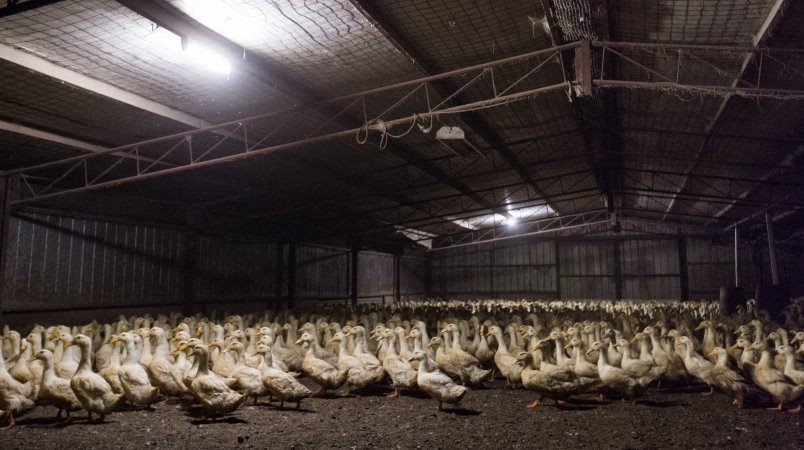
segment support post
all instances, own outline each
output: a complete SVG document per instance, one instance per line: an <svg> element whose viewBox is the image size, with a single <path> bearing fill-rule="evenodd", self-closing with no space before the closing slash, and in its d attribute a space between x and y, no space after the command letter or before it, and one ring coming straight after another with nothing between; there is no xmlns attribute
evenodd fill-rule
<svg viewBox="0 0 804 450"><path fill-rule="evenodd" d="M433 298L433 284L432 275L433 253L427 252L425 255L425 293L427 298Z"/></svg>
<svg viewBox="0 0 804 450"><path fill-rule="evenodd" d="M778 265L775 246L775 241L773 229L773 223L771 211L770 210L765 213L767 232L769 251L769 256L771 271L773 285L779 285L780 283L778 268L777 263Z"/></svg>
<svg viewBox="0 0 804 450"><path fill-rule="evenodd" d="M192 210L188 215L184 246L183 279L182 314L186 316L191 316L194 312L194 306L196 298L196 261L198 224Z"/></svg>
<svg viewBox="0 0 804 450"><path fill-rule="evenodd" d="M284 267L284 243L278 243L276 248L275 275L275 290L274 295L275 299L272 305L270 305L275 312L281 309L281 299L283 295Z"/></svg>
<svg viewBox="0 0 804 450"><path fill-rule="evenodd" d="M2 318L3 312L3 299L6 292L9 292L9 286L6 286L6 280L5 272L9 243L9 238L11 223L11 203L16 197L18 192L19 180L17 177L8 177L0 179L0 318Z"/></svg>
<svg viewBox="0 0 804 450"><path fill-rule="evenodd" d="M738 249L739 243L738 228L736 225L734 228L734 237L733 241L734 247L734 287L740 287L739 276L739 253Z"/></svg>
<svg viewBox="0 0 804 450"><path fill-rule="evenodd" d="M555 280L556 292L556 299L560 300L562 296L561 295L561 285L560 256L560 247L559 240L555 238L554 243L555 272L556 276Z"/></svg>
<svg viewBox="0 0 804 450"><path fill-rule="evenodd" d="M401 255L395 253L394 258L394 299L395 303L399 303L401 300Z"/></svg>
<svg viewBox="0 0 804 450"><path fill-rule="evenodd" d="M615 300L621 300L623 296L622 278L622 274L620 252L620 240L616 238L613 242L614 275L615 281Z"/></svg>
<svg viewBox="0 0 804 450"><path fill-rule="evenodd" d="M356 308L358 301L358 274L359 270L358 263L359 258L360 242L359 237L352 240L350 252L350 261L351 259L350 267L351 268L350 275L350 301L352 306Z"/></svg>
<svg viewBox="0 0 804 450"><path fill-rule="evenodd" d="M288 248L287 267L287 301L286 305L287 309L292 310L295 305L296 290L297 248L296 240L294 239L290 241Z"/></svg>
<svg viewBox="0 0 804 450"><path fill-rule="evenodd" d="M679 271L680 286L681 300L689 300L689 277L687 255L686 237L679 229L677 240L678 249Z"/></svg>

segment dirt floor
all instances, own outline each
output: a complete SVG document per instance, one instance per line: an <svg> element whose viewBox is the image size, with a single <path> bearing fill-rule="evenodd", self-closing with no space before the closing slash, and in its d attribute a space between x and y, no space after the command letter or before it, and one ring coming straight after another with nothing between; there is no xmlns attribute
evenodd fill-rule
<svg viewBox="0 0 804 450"><path fill-rule="evenodd" d="M386 399L387 390L380 388L359 396L332 396L304 400L301 410L265 404L245 406L229 417L206 421L193 406L166 402L157 403L154 411L132 410L115 412L102 424L87 424L83 412L75 413L71 422L56 422L54 408L39 408L19 420L13 429L0 432L0 449L123 449L168 448L202 449L209 448L394 448L409 449L466 448L481 449L504 448L616 448L620 449L729 447L734 448L804 448L804 414L781 413L764 409L766 405L753 405L737 411L725 396L703 397L700 389L684 392L651 389L634 405L612 400L601 403L588 396L580 396L563 407L543 406L528 410L525 405L535 397L527 391L502 389L504 383L496 381L487 388L471 390L457 410L439 412L434 401L415 392L404 393L400 398Z"/></svg>

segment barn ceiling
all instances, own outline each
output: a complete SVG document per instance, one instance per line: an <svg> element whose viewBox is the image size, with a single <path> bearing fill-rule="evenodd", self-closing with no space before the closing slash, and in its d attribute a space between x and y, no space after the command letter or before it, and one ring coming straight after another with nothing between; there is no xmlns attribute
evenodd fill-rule
<svg viewBox="0 0 804 450"><path fill-rule="evenodd" d="M0 168L20 186L15 208L49 208L118 215L121 201L138 205L125 213L220 232L314 239L335 236L404 236L413 240L538 231L545 225L576 226L586 221L627 220L722 229L736 222L749 225L763 220L765 210L795 233L804 201L804 3L780 1L520 0L269 0L118 0L50 1L18 0L0 9Z"/></svg>

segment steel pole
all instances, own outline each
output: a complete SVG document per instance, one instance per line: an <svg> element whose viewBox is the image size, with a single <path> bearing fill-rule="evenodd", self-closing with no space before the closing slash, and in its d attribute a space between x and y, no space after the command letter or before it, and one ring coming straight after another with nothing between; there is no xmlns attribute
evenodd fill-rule
<svg viewBox="0 0 804 450"><path fill-rule="evenodd" d="M765 215L766 221L768 243L770 264L771 268L772 282L773 285L779 285L780 283L778 270L774 236L773 231L773 223L771 211L766 211Z"/></svg>

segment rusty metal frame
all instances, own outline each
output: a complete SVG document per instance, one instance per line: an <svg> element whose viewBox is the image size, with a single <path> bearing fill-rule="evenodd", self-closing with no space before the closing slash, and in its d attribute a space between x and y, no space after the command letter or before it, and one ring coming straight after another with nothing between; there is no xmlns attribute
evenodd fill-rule
<svg viewBox="0 0 804 450"><path fill-rule="evenodd" d="M495 90L485 99L445 107L443 101L435 107L410 116L392 116L393 111L408 98L420 90L426 91L430 83L451 78L461 79L465 74L476 75L469 81L462 81L453 96L479 80L491 82L490 77L483 77L495 67L534 59L543 62L556 57L561 50L574 47L574 44L529 53L383 87L334 98L317 103L259 115L186 132L126 145L93 154L83 155L0 173L0 177L19 176L27 187L26 196L13 203L18 205L48 198L106 188L252 157L340 138L360 136L376 130L385 131L396 125L414 126L417 122L433 119L441 116L494 107L528 99L541 94L569 88L569 82L519 91L510 89L536 72L531 70L505 89L506 93L500 96ZM381 94L388 94L400 90L405 90L392 105L386 108L383 113L371 117L364 115L363 126L324 133L334 120L348 110L354 112L359 107L364 110L369 101L382 102ZM312 131L285 142L265 144L272 137L281 131L287 131L294 118L310 112L320 112L324 107L337 109ZM184 153L180 161L172 161L177 166L156 168L152 162L146 165L140 160L146 149L157 154L155 161L165 161L173 152ZM281 119L281 123L258 139L248 134L248 125L257 125L269 119ZM193 137L208 133L222 134L214 145L199 149L193 147ZM28 181L45 171L58 171L52 182L43 188L37 189ZM123 152L128 156L104 163L100 158L116 152ZM227 154L215 156L211 154L225 144L234 144L226 148ZM104 167L96 173L90 166L89 161L98 162ZM135 163L121 174L124 160ZM60 187L59 191L49 192Z"/></svg>

